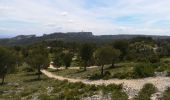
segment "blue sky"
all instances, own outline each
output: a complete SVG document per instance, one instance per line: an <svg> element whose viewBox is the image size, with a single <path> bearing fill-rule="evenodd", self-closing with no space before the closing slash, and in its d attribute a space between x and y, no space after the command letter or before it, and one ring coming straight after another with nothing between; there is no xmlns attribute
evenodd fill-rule
<svg viewBox="0 0 170 100"><path fill-rule="evenodd" d="M170 0L0 0L0 37L11 36L22 34L35 34L40 35L49 33L54 32L90 31L97 35L106 34L135 34L158 35L170 35Z"/></svg>

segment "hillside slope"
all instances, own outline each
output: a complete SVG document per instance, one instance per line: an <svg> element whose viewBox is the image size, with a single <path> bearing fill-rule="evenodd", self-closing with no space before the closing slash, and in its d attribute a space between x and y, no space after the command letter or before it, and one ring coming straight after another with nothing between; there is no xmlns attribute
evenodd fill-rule
<svg viewBox="0 0 170 100"><path fill-rule="evenodd" d="M151 36L147 35L149 36L143 35L103 35L97 36L92 34L92 32L75 32L63 33L60 32L56 33L46 34L42 36L30 35L20 35L13 38L1 39L0 40L0 45L8 46L21 45L27 45L35 43L44 41L48 41L59 40L67 42L108 42L112 41L116 39L129 39L140 36L151 37L154 39L165 39L170 38L169 36Z"/></svg>

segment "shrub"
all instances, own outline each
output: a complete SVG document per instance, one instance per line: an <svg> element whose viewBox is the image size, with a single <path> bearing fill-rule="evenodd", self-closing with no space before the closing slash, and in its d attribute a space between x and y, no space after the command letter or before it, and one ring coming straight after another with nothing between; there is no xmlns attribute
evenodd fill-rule
<svg viewBox="0 0 170 100"><path fill-rule="evenodd" d="M87 91L97 91L98 89L99 88L95 85L90 85Z"/></svg>
<svg viewBox="0 0 170 100"><path fill-rule="evenodd" d="M70 83L66 81L58 81L54 87L53 93L54 93L59 95L56 95L54 100L80 100L80 98L86 96L84 95L90 96L88 95L92 95L96 92L94 91L99 91L99 90L98 86L94 85L86 85L80 82L74 83Z"/></svg>
<svg viewBox="0 0 170 100"><path fill-rule="evenodd" d="M21 97L24 97L34 93L37 92L37 88L33 88L29 89L27 89L27 91L21 92L21 95L20 93Z"/></svg>
<svg viewBox="0 0 170 100"><path fill-rule="evenodd" d="M24 64L20 67L22 67L22 71L27 72L33 72L35 70L28 65L29 64L23 63Z"/></svg>
<svg viewBox="0 0 170 100"><path fill-rule="evenodd" d="M134 74L135 73L131 72L124 73L119 72L112 75L114 76L111 77L115 78L124 79L129 79L134 78Z"/></svg>
<svg viewBox="0 0 170 100"><path fill-rule="evenodd" d="M43 100L52 100L50 97L50 96L43 94L41 94L38 98L38 99Z"/></svg>
<svg viewBox="0 0 170 100"><path fill-rule="evenodd" d="M166 71L170 71L170 66L169 68L170 63L168 63L165 61L161 61L159 64L159 66L156 70L156 71L161 72Z"/></svg>
<svg viewBox="0 0 170 100"><path fill-rule="evenodd" d="M121 91L113 91L112 94L112 98L111 96L112 100L128 100L128 97L126 93Z"/></svg>
<svg viewBox="0 0 170 100"><path fill-rule="evenodd" d="M83 88L85 85L83 83L79 82L74 84L72 83L68 83L68 87L72 89L74 89L77 88L75 89L79 88Z"/></svg>
<svg viewBox="0 0 170 100"><path fill-rule="evenodd" d="M104 78L106 80L111 78L111 73L108 71L107 70L104 74L103 80Z"/></svg>
<svg viewBox="0 0 170 100"><path fill-rule="evenodd" d="M162 62L168 64L170 64L170 59L166 58L168 59L163 59Z"/></svg>
<svg viewBox="0 0 170 100"><path fill-rule="evenodd" d="M111 73L108 71L106 71L102 77L102 75L97 73L93 74L88 78L91 80L95 80L102 79L106 80L111 78Z"/></svg>
<svg viewBox="0 0 170 100"><path fill-rule="evenodd" d="M156 87L152 84L148 83L150 84L145 84L141 90L139 91L139 95L138 96L133 99L135 100L150 100L151 95L155 93L157 91Z"/></svg>
<svg viewBox="0 0 170 100"><path fill-rule="evenodd" d="M97 80L102 78L102 76L100 74L96 73L94 74L93 74L88 78L91 80Z"/></svg>
<svg viewBox="0 0 170 100"><path fill-rule="evenodd" d="M108 71L107 71L103 74L106 76L110 76L112 74Z"/></svg>
<svg viewBox="0 0 170 100"><path fill-rule="evenodd" d="M161 100L170 100L170 86L163 94L163 96Z"/></svg>
<svg viewBox="0 0 170 100"><path fill-rule="evenodd" d="M35 70L31 68L24 68L23 71L29 72L33 72Z"/></svg>
<svg viewBox="0 0 170 100"><path fill-rule="evenodd" d="M133 70L134 76L134 78L141 78L150 77L154 76L154 73L157 66L153 64L147 63L148 64L143 63L141 64L139 64L135 66Z"/></svg>
<svg viewBox="0 0 170 100"><path fill-rule="evenodd" d="M108 92L116 90L121 90L122 88L122 84L118 85L112 84L105 86L103 90L104 91L108 91Z"/></svg>
<svg viewBox="0 0 170 100"><path fill-rule="evenodd" d="M150 64L151 63L156 63L160 62L160 58L155 54L149 57Z"/></svg>
<svg viewBox="0 0 170 100"><path fill-rule="evenodd" d="M66 91L65 89L64 91L59 93L50 100L80 100L79 95L80 94L76 93L76 90L68 90ZM50 99L45 99L48 100Z"/></svg>
<svg viewBox="0 0 170 100"><path fill-rule="evenodd" d="M111 96L112 100L128 100L128 97L126 93L122 91L122 83L121 85L109 84L111 85L103 86L105 85L101 86L101 88L104 94L112 93L111 94Z"/></svg>

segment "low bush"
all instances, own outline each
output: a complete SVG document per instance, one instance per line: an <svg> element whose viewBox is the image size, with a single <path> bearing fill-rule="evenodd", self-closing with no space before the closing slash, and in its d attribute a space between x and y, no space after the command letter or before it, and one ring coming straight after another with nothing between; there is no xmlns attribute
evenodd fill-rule
<svg viewBox="0 0 170 100"><path fill-rule="evenodd" d="M34 69L27 67L28 68L24 68L23 71L28 72L33 72L34 70Z"/></svg>
<svg viewBox="0 0 170 100"><path fill-rule="evenodd" d="M134 78L142 78L155 76L154 75L155 70L158 66L157 65L148 63L143 63L136 65L133 70L134 76Z"/></svg>
<svg viewBox="0 0 170 100"><path fill-rule="evenodd" d="M120 72L113 74L112 78L125 79L130 79L134 77L134 76L133 72L129 72L123 73Z"/></svg>
<svg viewBox="0 0 170 100"><path fill-rule="evenodd" d="M91 80L97 80L103 78L101 75L102 74L96 73L94 74L93 74L88 78Z"/></svg>
<svg viewBox="0 0 170 100"><path fill-rule="evenodd" d="M20 93L21 97L24 97L32 94L36 92L37 92L37 88L33 88L35 89L32 88L31 89L27 89L27 90Z"/></svg>
<svg viewBox="0 0 170 100"><path fill-rule="evenodd" d="M98 86L98 87L101 91L102 89L103 95L108 95L109 92L111 95L111 99L114 100L128 100L128 97L126 93L122 91L122 86L123 88L122 84L119 85L112 84L105 86L106 85Z"/></svg>
<svg viewBox="0 0 170 100"><path fill-rule="evenodd" d="M102 77L101 74L97 73L90 75L89 79L91 80L95 80L102 79L107 80L111 78L112 78L112 76L110 72L108 71L104 72L104 74Z"/></svg>
<svg viewBox="0 0 170 100"><path fill-rule="evenodd" d="M151 63L156 63L160 62L160 57L159 59L158 55L155 55L155 54L149 57L150 64Z"/></svg>
<svg viewBox="0 0 170 100"><path fill-rule="evenodd" d="M56 96L54 97L58 99L56 100L60 99L58 100L80 100L80 97L88 96L90 95L94 95L96 91L99 91L99 88L97 86L93 85L86 85L80 82L76 83L70 83L66 81L60 82L60 81L54 86L54 90L52 92L59 95Z"/></svg>
<svg viewBox="0 0 170 100"><path fill-rule="evenodd" d="M135 97L134 100L150 100L151 95L155 93L157 91L156 87L152 84L148 83L149 84L145 84L141 90L139 92L138 96Z"/></svg>
<svg viewBox="0 0 170 100"><path fill-rule="evenodd" d="M119 85L112 84L105 86L106 85L100 86L100 90L101 88L103 92L106 93L111 92L117 90L115 91L122 90L122 85Z"/></svg>
<svg viewBox="0 0 170 100"><path fill-rule="evenodd" d="M160 61L166 64L170 64L170 59L169 58L165 58Z"/></svg>
<svg viewBox="0 0 170 100"><path fill-rule="evenodd" d="M159 66L156 70L156 72L162 72L166 70L167 69L166 66Z"/></svg>
<svg viewBox="0 0 170 100"><path fill-rule="evenodd" d="M23 72L22 70L22 73L10 74L8 78L7 79L11 78L8 80L10 83L15 82L19 84L19 88L18 86L11 86L3 85L5 86L0 86L0 98L6 100L18 100L23 99L30 100L35 98L41 100L80 100L86 98L92 97L95 95L102 95L106 96L110 98L111 96L113 99L114 100L128 100L126 99L126 95L123 91L122 93L122 85L116 85L114 84L106 86L104 85L100 86L96 85L90 85L84 84L80 82L76 83L69 83L67 80L63 81L48 79L46 76L42 75L42 80L38 81L31 80L34 79L34 73L32 72L33 73ZM16 93L12 92L6 95L4 95L3 91L8 91L6 90L15 91L16 91ZM31 74L32 75L27 75L27 74ZM105 75L109 75L111 74L107 74ZM21 91L20 89L21 87Z"/></svg>
<svg viewBox="0 0 170 100"><path fill-rule="evenodd" d="M21 70L25 72L33 72L35 70L28 65L29 64L23 63L21 67Z"/></svg>
<svg viewBox="0 0 170 100"><path fill-rule="evenodd" d="M163 94L163 96L161 100L170 100L170 86Z"/></svg>
<svg viewBox="0 0 170 100"><path fill-rule="evenodd" d="M103 79L106 80L110 79L111 77L111 73L108 71L107 70L104 74Z"/></svg>
<svg viewBox="0 0 170 100"><path fill-rule="evenodd" d="M49 96L45 94L41 94L38 98L40 100L55 100L53 99Z"/></svg>
<svg viewBox="0 0 170 100"><path fill-rule="evenodd" d="M128 100L128 97L126 93L121 91L112 91L112 98L111 96L112 100Z"/></svg>

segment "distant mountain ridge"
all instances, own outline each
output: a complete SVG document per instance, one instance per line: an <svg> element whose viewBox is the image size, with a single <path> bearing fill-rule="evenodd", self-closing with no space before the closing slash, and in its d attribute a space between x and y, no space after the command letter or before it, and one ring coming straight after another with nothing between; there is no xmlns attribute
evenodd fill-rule
<svg viewBox="0 0 170 100"><path fill-rule="evenodd" d="M69 33L55 32L57 33L45 34L43 36L29 35L20 35L12 38L4 39L0 39L0 45L8 46L23 45L27 45L35 43L44 41L48 41L59 40L69 42L110 42L117 39L129 39L137 37L152 37L154 39L170 39L170 36L162 36L146 35L125 35L127 34L121 35L102 35L96 36L98 35L93 35L93 33L91 32L67 32Z"/></svg>
<svg viewBox="0 0 170 100"><path fill-rule="evenodd" d="M19 40L24 39L33 38L37 36L35 35L19 35L13 38L14 39Z"/></svg>

